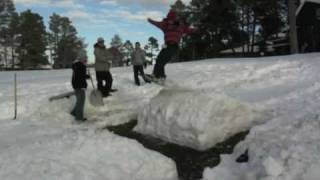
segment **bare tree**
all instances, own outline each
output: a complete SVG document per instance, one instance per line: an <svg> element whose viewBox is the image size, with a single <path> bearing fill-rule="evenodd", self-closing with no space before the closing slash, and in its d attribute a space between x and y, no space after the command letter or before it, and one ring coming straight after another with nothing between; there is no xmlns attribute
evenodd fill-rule
<svg viewBox="0 0 320 180"><path fill-rule="evenodd" d="M290 46L291 54L295 54L299 52L298 49L297 29L296 26L296 8L296 0L288 0L288 2L289 12L288 10L289 16L288 14L289 18L290 34Z"/></svg>

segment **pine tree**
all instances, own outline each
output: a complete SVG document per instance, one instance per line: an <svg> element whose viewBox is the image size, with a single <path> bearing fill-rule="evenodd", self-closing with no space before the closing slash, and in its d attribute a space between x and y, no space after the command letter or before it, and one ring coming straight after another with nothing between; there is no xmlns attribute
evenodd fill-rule
<svg viewBox="0 0 320 180"><path fill-rule="evenodd" d="M18 47L20 43L19 39L20 29L20 16L17 14L19 13L14 13L12 16L9 26L8 31L9 42L11 50L11 61L12 69L14 69L17 62L16 61L16 56Z"/></svg>
<svg viewBox="0 0 320 180"><path fill-rule="evenodd" d="M187 7L181 0L177 0L172 6L171 4L171 9L175 11L178 15L179 18L185 18L187 14Z"/></svg>
<svg viewBox="0 0 320 180"><path fill-rule="evenodd" d="M124 50L123 45L121 37L117 34L115 34L111 41L111 47L110 49L113 54L114 57L112 61L112 65L115 67L123 66L123 64Z"/></svg>
<svg viewBox="0 0 320 180"><path fill-rule="evenodd" d="M110 46L111 44L111 47L119 48L120 47L123 45L121 37L117 34L115 34L111 41Z"/></svg>
<svg viewBox="0 0 320 180"><path fill-rule="evenodd" d="M133 45L130 40L128 40L124 43L123 48L124 46L124 58L126 62L126 65L129 66L130 58L131 60L131 55L134 49Z"/></svg>
<svg viewBox="0 0 320 180"><path fill-rule="evenodd" d="M20 39L21 43L19 46L19 57L22 68L35 68L39 65L44 64L48 64L47 57L45 53L47 44L47 35L43 21L43 19L39 14L33 13L30 9L21 13L20 18L21 16L20 32L21 36Z"/></svg>
<svg viewBox="0 0 320 180"><path fill-rule="evenodd" d="M62 17L61 17L57 14L53 13L52 17L51 15L50 18L49 25L50 33L48 33L48 37L49 47L51 59L53 62L58 61L58 57L57 55L58 49L58 45L61 38L61 34L60 27L61 22L60 22Z"/></svg>
<svg viewBox="0 0 320 180"><path fill-rule="evenodd" d="M267 2L263 0L260 0L256 2L256 6L254 10L256 15L257 15L259 23L262 28L262 35L264 39L265 40L272 35L277 33L281 31L281 30L284 26L283 11L283 5L284 1L282 0L270 0Z"/></svg>
<svg viewBox="0 0 320 180"><path fill-rule="evenodd" d="M50 53L54 62L54 68L65 68L70 67L72 63L77 57L78 51L83 51L86 47L84 40L77 36L77 31L68 17L63 17L59 15L54 13L50 18L49 26L50 32L48 35L49 39L49 45Z"/></svg>
<svg viewBox="0 0 320 180"><path fill-rule="evenodd" d="M234 39L232 37L240 32L238 21L238 17L236 13L236 4L231 0L192 0L189 7L190 13L191 24L195 25L199 30L199 34L193 36L187 39L187 43L184 44L185 48L189 48L196 47L197 54L197 58L208 57L216 56L221 50L225 49L225 45L222 41L227 38L231 45L234 43Z"/></svg>
<svg viewBox="0 0 320 180"><path fill-rule="evenodd" d="M285 10L284 4L285 0L268 0L270 1L260 0L192 0L187 9L189 9L191 22L193 25L197 26L201 33L201 36L197 35L190 37L184 39L184 44L182 44L184 52L187 53L193 52L196 56L198 58L215 56L220 50L243 46L242 51L244 52L253 53L255 44L259 41L264 42L272 35L281 31L284 26L285 19L283 19ZM192 51L191 51L192 47L196 48ZM260 27L260 31L256 30ZM261 37L259 40L256 38Z"/></svg>
<svg viewBox="0 0 320 180"><path fill-rule="evenodd" d="M1 0L0 3L0 46L2 46L4 53L3 58L4 56L4 61L5 67L8 67L8 53L9 55L8 49L11 43L11 40L9 34L9 28L13 15L14 17L15 11L15 7L12 0Z"/></svg>
<svg viewBox="0 0 320 180"><path fill-rule="evenodd" d="M150 56L151 60L152 63L154 60L154 55L155 57L154 51L155 51L159 50L159 46L158 41L156 38L152 37L151 36L148 40L148 46L150 50L150 53L147 54Z"/></svg>

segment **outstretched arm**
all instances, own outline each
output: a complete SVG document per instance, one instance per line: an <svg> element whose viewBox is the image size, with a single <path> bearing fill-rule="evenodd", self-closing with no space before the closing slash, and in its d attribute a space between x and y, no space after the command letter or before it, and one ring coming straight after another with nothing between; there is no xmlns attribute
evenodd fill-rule
<svg viewBox="0 0 320 180"><path fill-rule="evenodd" d="M164 23L162 20L161 22L152 20L153 19L148 18L148 20L147 18L148 22L156 26L161 29L165 28L164 27Z"/></svg>

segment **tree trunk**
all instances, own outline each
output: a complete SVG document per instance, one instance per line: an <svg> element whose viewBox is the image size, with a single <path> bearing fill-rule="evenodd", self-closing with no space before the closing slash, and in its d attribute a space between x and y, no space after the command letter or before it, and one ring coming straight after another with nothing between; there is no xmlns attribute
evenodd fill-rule
<svg viewBox="0 0 320 180"><path fill-rule="evenodd" d="M11 47L12 63L12 69L16 68L15 67L15 60L14 51L15 49L13 45Z"/></svg>
<svg viewBox="0 0 320 180"><path fill-rule="evenodd" d="M14 37L11 37L11 44L10 42L11 46L11 55L12 69L16 68L15 67L15 48L14 43L15 45Z"/></svg>
<svg viewBox="0 0 320 180"><path fill-rule="evenodd" d="M155 61L154 60L153 53L153 47L151 45L151 62Z"/></svg>
<svg viewBox="0 0 320 180"><path fill-rule="evenodd" d="M250 15L250 10L248 7L246 11L247 25L247 34L249 35L249 39L247 41L247 51L245 52L249 53L250 49L250 33L251 35L250 30L250 24L251 26L250 19L251 16Z"/></svg>
<svg viewBox="0 0 320 180"><path fill-rule="evenodd" d="M194 60L196 57L196 49L194 45L192 45L192 59Z"/></svg>
<svg viewBox="0 0 320 180"><path fill-rule="evenodd" d="M4 46L4 55L5 65L5 69L9 68L8 67L8 55L7 46Z"/></svg>
<svg viewBox="0 0 320 180"><path fill-rule="evenodd" d="M252 24L253 27L252 32L252 36L251 49L251 53L255 52L254 51L255 41L255 31L257 22L257 18L255 14L254 15L253 26Z"/></svg>
<svg viewBox="0 0 320 180"><path fill-rule="evenodd" d="M297 29L296 24L296 13L295 15L296 9L295 0L288 0L289 6L288 4L289 10L289 18L290 34L290 48L291 54L295 54L299 52L298 49Z"/></svg>
<svg viewBox="0 0 320 180"><path fill-rule="evenodd" d="M242 34L244 31L244 25L245 27L244 22L244 8L242 8L241 17L241 29L242 31L240 35L241 37L240 36L242 43L241 41L242 45L242 56L244 56L244 53L245 49L243 44L244 40Z"/></svg>

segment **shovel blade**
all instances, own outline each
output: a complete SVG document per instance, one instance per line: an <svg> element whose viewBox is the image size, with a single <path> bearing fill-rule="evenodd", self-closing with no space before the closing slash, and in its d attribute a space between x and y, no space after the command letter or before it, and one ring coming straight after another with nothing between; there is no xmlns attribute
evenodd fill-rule
<svg viewBox="0 0 320 180"><path fill-rule="evenodd" d="M98 90L92 90L90 94L90 99L89 97L90 103L91 105L96 106L103 106L104 104L102 95L100 91Z"/></svg>

